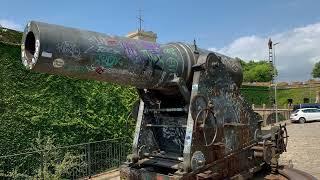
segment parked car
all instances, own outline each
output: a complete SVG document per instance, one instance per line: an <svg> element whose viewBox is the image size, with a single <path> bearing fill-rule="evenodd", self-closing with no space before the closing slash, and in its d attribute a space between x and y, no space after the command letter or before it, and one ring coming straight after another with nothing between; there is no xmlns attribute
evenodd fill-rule
<svg viewBox="0 0 320 180"><path fill-rule="evenodd" d="M291 121L294 122L304 123L308 121L316 120L320 120L320 109L316 108L304 108L300 109L297 109L291 113L290 118Z"/></svg>
<svg viewBox="0 0 320 180"><path fill-rule="evenodd" d="M320 109L320 104L318 103L305 103L303 104L298 104L293 106L293 111L298 110L296 109L309 108L316 108Z"/></svg>

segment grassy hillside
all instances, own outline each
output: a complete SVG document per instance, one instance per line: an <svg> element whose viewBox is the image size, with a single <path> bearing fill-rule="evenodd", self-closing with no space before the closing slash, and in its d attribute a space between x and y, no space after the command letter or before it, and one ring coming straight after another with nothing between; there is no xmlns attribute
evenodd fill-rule
<svg viewBox="0 0 320 180"><path fill-rule="evenodd" d="M21 43L22 33L18 31L13 30L0 27L0 42L6 42L10 43L17 44Z"/></svg>
<svg viewBox="0 0 320 180"><path fill-rule="evenodd" d="M279 108L283 108L288 103L288 99L293 99L293 104L298 104L303 103L303 99L305 98L309 98L311 103L315 102L316 92L320 91L320 87L302 87L298 88L289 88L291 89L279 88L277 90L277 100ZM270 107L270 98L269 100L270 95L272 92L272 97L274 93L274 90L270 93L270 91L269 87L257 86L243 86L241 89L241 93L245 96L246 100L251 104L260 105L265 104Z"/></svg>
<svg viewBox="0 0 320 180"><path fill-rule="evenodd" d="M131 110L132 105L137 99L136 89L93 81L79 80L63 77L37 73L25 70L20 60L20 47L0 43L0 145L0 155L15 153L27 149L31 143L37 136L38 130L44 135L54 135L60 145L78 143L111 138L124 135L131 132L132 128L128 132L125 128L127 115Z"/></svg>
<svg viewBox="0 0 320 180"><path fill-rule="evenodd" d="M278 96L277 94L279 104L282 108L283 106L283 105L287 104L287 99L289 98L293 99L293 103L296 104L298 104L303 103L303 99L306 98L310 98L310 103L314 103L315 102L316 92L320 90L320 87L314 87L308 88L310 87L304 87L306 88L301 88L283 89L279 89L277 92Z"/></svg>
<svg viewBox="0 0 320 180"><path fill-rule="evenodd" d="M242 95L243 95L249 104L253 104L258 105L266 104L268 107L270 104L270 92L269 87L250 86L249 86L242 86L240 90Z"/></svg>

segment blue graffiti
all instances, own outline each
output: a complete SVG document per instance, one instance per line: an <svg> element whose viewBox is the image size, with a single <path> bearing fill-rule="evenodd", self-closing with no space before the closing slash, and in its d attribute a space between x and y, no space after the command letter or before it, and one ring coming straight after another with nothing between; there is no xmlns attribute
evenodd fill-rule
<svg viewBox="0 0 320 180"><path fill-rule="evenodd" d="M118 56L113 54L107 53L100 53L95 56L96 63L100 66L107 68L111 68L116 65L121 63L120 62L121 58Z"/></svg>

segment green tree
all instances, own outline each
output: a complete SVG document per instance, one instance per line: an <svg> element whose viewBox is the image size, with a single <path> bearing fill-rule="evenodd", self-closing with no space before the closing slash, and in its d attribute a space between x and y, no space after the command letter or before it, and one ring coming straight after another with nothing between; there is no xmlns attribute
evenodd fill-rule
<svg viewBox="0 0 320 180"><path fill-rule="evenodd" d="M320 78L320 61L316 63L315 64L313 68L312 73L313 78Z"/></svg>
<svg viewBox="0 0 320 180"><path fill-rule="evenodd" d="M256 61L258 62L252 61L246 62L242 60L240 61L243 69L244 82L267 82L271 80L272 78L271 73L273 72L273 68L268 62L264 61Z"/></svg>

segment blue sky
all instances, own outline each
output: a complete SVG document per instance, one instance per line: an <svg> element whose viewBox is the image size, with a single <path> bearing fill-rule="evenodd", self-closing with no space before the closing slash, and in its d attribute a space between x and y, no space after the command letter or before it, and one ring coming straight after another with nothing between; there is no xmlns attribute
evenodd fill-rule
<svg viewBox="0 0 320 180"><path fill-rule="evenodd" d="M314 0L270 0L266 1L248 0L234 1L228 0L219 1L211 0L148 0L70 0L1 0L0 7L0 24L14 27L21 30L29 20L35 20L106 33L117 35L124 35L128 32L137 29L138 25L137 21L138 11L141 7L144 20L143 27L146 30L152 30L158 34L158 42L162 43L174 41L192 42L195 37L199 46L203 48L219 51L228 55L248 59L266 59L267 49L261 50L266 46L264 41L269 37L273 37L276 41L281 40L285 42L279 44L279 57L285 58L286 51L281 45L291 41L287 38L292 38L292 34L298 29L316 25L320 22L320 12L319 14L320 1ZM279 75L280 80L307 79L307 74L302 79L300 76L290 77L294 74L288 74L290 67L283 67L287 72L281 77L281 69ZM320 54L315 54L308 58L309 65L303 73L310 73L311 63L317 60ZM262 49L253 49L256 47L249 47L257 42ZM235 44L243 47L239 47L235 48ZM306 54L299 54L302 57Z"/></svg>

